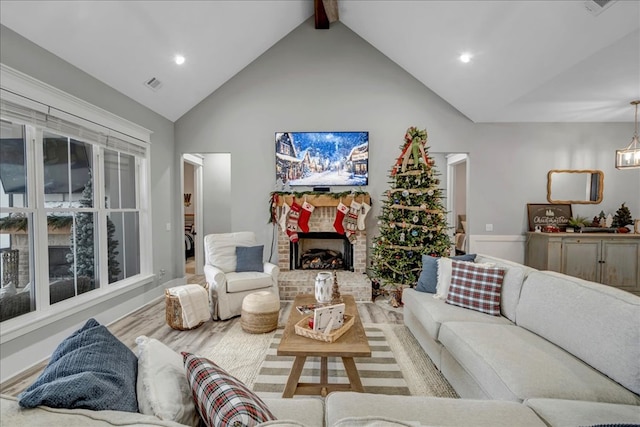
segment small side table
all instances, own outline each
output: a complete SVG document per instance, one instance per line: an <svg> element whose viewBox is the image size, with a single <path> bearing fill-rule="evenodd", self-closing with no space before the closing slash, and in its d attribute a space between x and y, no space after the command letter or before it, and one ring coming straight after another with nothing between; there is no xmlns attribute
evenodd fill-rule
<svg viewBox="0 0 640 427"><path fill-rule="evenodd" d="M271 332L277 328L280 308L280 302L277 296L269 291L259 291L248 295L243 299L241 315L241 327L246 333L257 334Z"/></svg>

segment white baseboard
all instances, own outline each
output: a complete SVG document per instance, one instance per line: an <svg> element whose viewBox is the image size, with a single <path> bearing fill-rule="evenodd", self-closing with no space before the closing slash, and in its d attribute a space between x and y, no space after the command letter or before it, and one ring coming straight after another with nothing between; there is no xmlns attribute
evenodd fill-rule
<svg viewBox="0 0 640 427"><path fill-rule="evenodd" d="M524 235L468 235L469 247L469 253L480 253L504 259L523 264L524 263L525 245L526 239Z"/></svg>

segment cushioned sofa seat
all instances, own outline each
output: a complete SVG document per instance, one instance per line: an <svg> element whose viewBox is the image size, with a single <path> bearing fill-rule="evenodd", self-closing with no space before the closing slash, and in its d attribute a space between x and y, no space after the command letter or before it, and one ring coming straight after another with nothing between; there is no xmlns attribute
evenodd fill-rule
<svg viewBox="0 0 640 427"><path fill-rule="evenodd" d="M170 421L164 421L154 416L128 412L107 410L103 411L98 411L83 409L61 409L42 406L28 409L24 409L19 406L16 398L3 395L0 401L1 426L22 427L47 426L82 427L110 427L114 426L165 427L185 427L181 424Z"/></svg>
<svg viewBox="0 0 640 427"><path fill-rule="evenodd" d="M475 259L479 263L491 263L495 266L505 270L501 293L501 316L494 316L450 305L441 300L433 298L433 294L420 292L415 289L407 289L403 290L404 314L404 322L426 352L437 368L441 369L445 352L438 338L440 327L443 323L450 321L469 321L504 324L509 324L515 321L516 310L523 282L530 273L537 270L513 262L478 253ZM484 393L473 391L468 397L486 398ZM470 382L468 387L475 388Z"/></svg>
<svg viewBox="0 0 640 427"><path fill-rule="evenodd" d="M323 427L324 424L325 410L324 400L320 397L308 396L303 397L298 397L290 399L280 398L264 398L262 399L277 419L283 422L286 420L298 422L306 427Z"/></svg>
<svg viewBox="0 0 640 427"><path fill-rule="evenodd" d="M273 280L271 275L263 272L243 272L239 273L233 272L226 273L227 287L227 292L230 293L244 292L254 290L262 289L271 287L273 284Z"/></svg>
<svg viewBox="0 0 640 427"><path fill-rule="evenodd" d="M517 308L517 325L544 337L621 384L636 394L640 394L640 298L628 292L609 286L605 286L553 272L543 271L532 273L523 286L520 301Z"/></svg>
<svg viewBox="0 0 640 427"><path fill-rule="evenodd" d="M506 317L489 315L475 310L461 309L442 300L431 298L406 298L403 291L403 300L408 307L415 315L431 336L438 338L441 326L444 322L459 321L477 322L503 324L512 324ZM417 292L413 289L406 289L406 293Z"/></svg>
<svg viewBox="0 0 640 427"><path fill-rule="evenodd" d="M42 406L28 409L20 408L16 398L8 395L2 395L0 399L0 422L2 426L21 427L50 426L81 427L110 427L114 426L151 427L185 427L185 425L161 419L151 415L110 410L98 411L83 409L61 409ZM323 427L324 421L324 404L322 399L308 397L299 399L288 399L268 398L263 400L282 425L303 425L307 427ZM279 425L270 421L267 425Z"/></svg>
<svg viewBox="0 0 640 427"><path fill-rule="evenodd" d="M382 425L383 419L399 420L413 424L436 426L512 427L547 426L535 414L531 409L524 405L512 402L453 399L419 396L399 396L349 392L331 392L326 399L326 426L332 426L342 419L340 426L349 426L354 425L356 420L366 419L370 421L369 426ZM374 424L377 420L381 424Z"/></svg>
<svg viewBox="0 0 640 427"><path fill-rule="evenodd" d="M500 316L493 316L473 310L464 309L446 303L442 300L433 298L432 294L428 294L410 288L403 290L404 314L404 322L419 341L436 367L440 368L440 357L442 346L437 338L442 324L449 321L470 321L503 324L512 324L507 318Z"/></svg>
<svg viewBox="0 0 640 427"><path fill-rule="evenodd" d="M441 327L439 337L446 349L470 377L477 382L489 398L521 402L526 399L540 397L631 404L638 404L638 396L562 349L533 333L517 326L470 322L448 322Z"/></svg>

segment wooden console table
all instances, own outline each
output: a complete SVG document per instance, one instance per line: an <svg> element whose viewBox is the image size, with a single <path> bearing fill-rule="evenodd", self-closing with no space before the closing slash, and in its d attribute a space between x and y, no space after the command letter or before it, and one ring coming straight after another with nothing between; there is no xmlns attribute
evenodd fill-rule
<svg viewBox="0 0 640 427"><path fill-rule="evenodd" d="M525 264L536 269L555 271L579 278L612 286L640 295L640 234L598 233L544 233L528 232L525 253Z"/></svg>

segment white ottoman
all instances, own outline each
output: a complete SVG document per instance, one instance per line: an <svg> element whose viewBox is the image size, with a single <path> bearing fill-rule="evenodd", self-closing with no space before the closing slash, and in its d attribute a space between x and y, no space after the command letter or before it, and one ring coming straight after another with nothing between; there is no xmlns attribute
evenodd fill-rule
<svg viewBox="0 0 640 427"><path fill-rule="evenodd" d="M277 328L280 308L280 302L277 296L269 291L259 291L248 295L243 299L241 315L241 327L245 332L255 334L271 332Z"/></svg>

